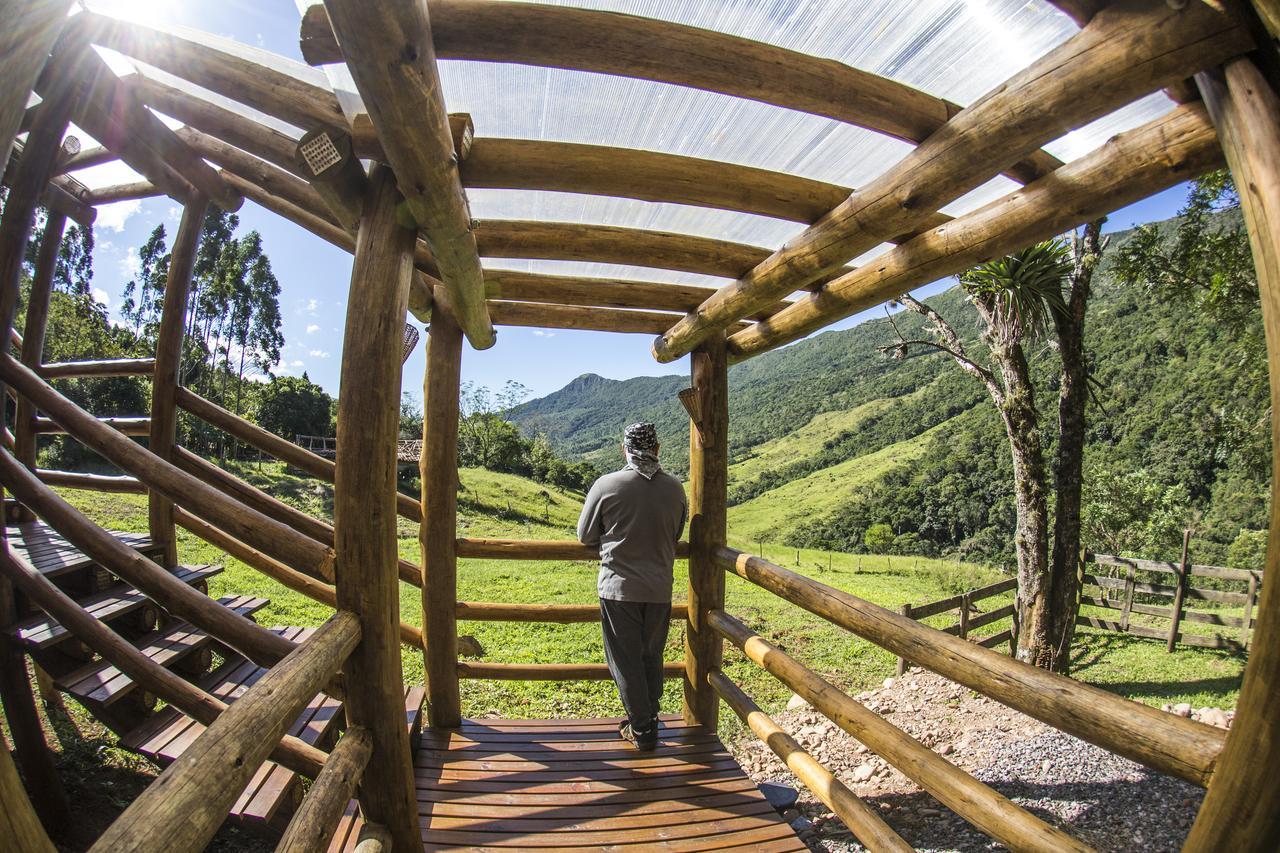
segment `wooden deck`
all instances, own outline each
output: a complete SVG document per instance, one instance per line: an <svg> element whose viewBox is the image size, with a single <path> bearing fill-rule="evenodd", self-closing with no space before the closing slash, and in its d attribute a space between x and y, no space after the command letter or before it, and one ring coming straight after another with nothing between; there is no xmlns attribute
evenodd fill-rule
<svg viewBox="0 0 1280 853"><path fill-rule="evenodd" d="M426 850L478 850L559 849L700 851L801 851L807 848L768 803L715 735L683 724L677 717L665 718L658 750L642 754L617 736L618 720L466 720L458 731L424 731L414 761L422 836ZM353 802L337 832L329 852L354 851L361 823Z"/></svg>
<svg viewBox="0 0 1280 853"><path fill-rule="evenodd" d="M10 545L17 553L23 556L47 578L94 565L94 561L82 553L57 532L42 521L6 525L6 535ZM123 543L145 553L151 546L151 541L146 535L113 531L113 535Z"/></svg>

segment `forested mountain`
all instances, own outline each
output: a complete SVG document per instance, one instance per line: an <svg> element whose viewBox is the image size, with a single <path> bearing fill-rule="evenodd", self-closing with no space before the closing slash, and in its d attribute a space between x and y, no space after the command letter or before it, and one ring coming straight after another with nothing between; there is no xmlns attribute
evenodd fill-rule
<svg viewBox="0 0 1280 853"><path fill-rule="evenodd" d="M888 319L876 319L851 329L824 334L731 368L731 536L845 550L894 550L902 553L951 554L1003 563L1012 561L1013 502L1010 455L1003 429L985 391L946 356L921 350L896 361L879 350L899 337ZM1094 383L1086 452L1085 537L1089 547L1176 558L1183 526L1193 526L1195 561L1248 565L1258 560L1264 536L1269 469L1266 371L1255 347L1176 300L1155 298L1144 288L1117 284L1109 267L1128 234L1116 234L1094 285L1085 334ZM509 414L527 433L544 433L559 452L609 468L621 462L617 441L622 426L635 419L653 419L668 447L663 459L676 474L686 469L687 419L675 396L689 381L679 376L610 380L587 373L556 393L518 407ZM1049 445L1056 425L1057 367L1051 352L1032 349L1032 365ZM977 315L957 287L928 301L977 348ZM900 313L893 319L906 337L917 337L923 318Z"/></svg>

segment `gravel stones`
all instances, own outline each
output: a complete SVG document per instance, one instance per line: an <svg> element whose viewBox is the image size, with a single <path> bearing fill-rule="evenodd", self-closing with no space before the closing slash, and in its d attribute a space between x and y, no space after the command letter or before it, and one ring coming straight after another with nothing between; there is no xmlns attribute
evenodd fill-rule
<svg viewBox="0 0 1280 853"><path fill-rule="evenodd" d="M1148 769L1047 726L932 673L912 668L904 676L855 698L951 761L1042 819L1061 828L1102 851L1178 851L1203 798L1203 790ZM874 808L904 839L921 851L984 851L1004 848L972 827L807 704L779 713L777 723L796 737L812 755ZM840 852L864 850L844 825L797 780L765 745L748 732L729 747L755 782L771 780L801 788L800 800L792 811L810 821L802 836L812 850ZM1229 728L1233 711L1187 708L1187 717Z"/></svg>

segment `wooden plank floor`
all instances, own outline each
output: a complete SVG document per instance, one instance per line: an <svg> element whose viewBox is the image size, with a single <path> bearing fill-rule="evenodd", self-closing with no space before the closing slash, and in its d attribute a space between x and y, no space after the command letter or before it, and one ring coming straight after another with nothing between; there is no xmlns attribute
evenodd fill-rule
<svg viewBox="0 0 1280 853"><path fill-rule="evenodd" d="M657 750L641 754L617 735L618 719L562 720L466 720L458 730L424 730L415 758L416 788L425 850L573 850L762 851L801 851L807 848L767 802L714 734L684 725L676 718L665 718ZM330 851L354 851L360 822L354 807L348 810Z"/></svg>
<svg viewBox="0 0 1280 853"><path fill-rule="evenodd" d="M37 570L49 577L91 565L94 561L83 554L56 531L42 521L6 525L6 536L13 549L30 561ZM147 535L112 531L117 539L136 550L145 551L152 545Z"/></svg>

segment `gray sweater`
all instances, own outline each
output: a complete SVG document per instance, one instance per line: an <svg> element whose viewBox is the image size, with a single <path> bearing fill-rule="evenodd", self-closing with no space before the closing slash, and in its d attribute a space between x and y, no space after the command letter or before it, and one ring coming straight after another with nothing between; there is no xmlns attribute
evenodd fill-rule
<svg viewBox="0 0 1280 853"><path fill-rule="evenodd" d="M598 578L598 594L601 599L638 602L670 603L672 597L673 571L676 544L687 520L687 501L681 481L663 471L657 472L651 481L629 468L601 476L589 490L577 527L578 539L586 545L599 545L601 562Z"/></svg>

